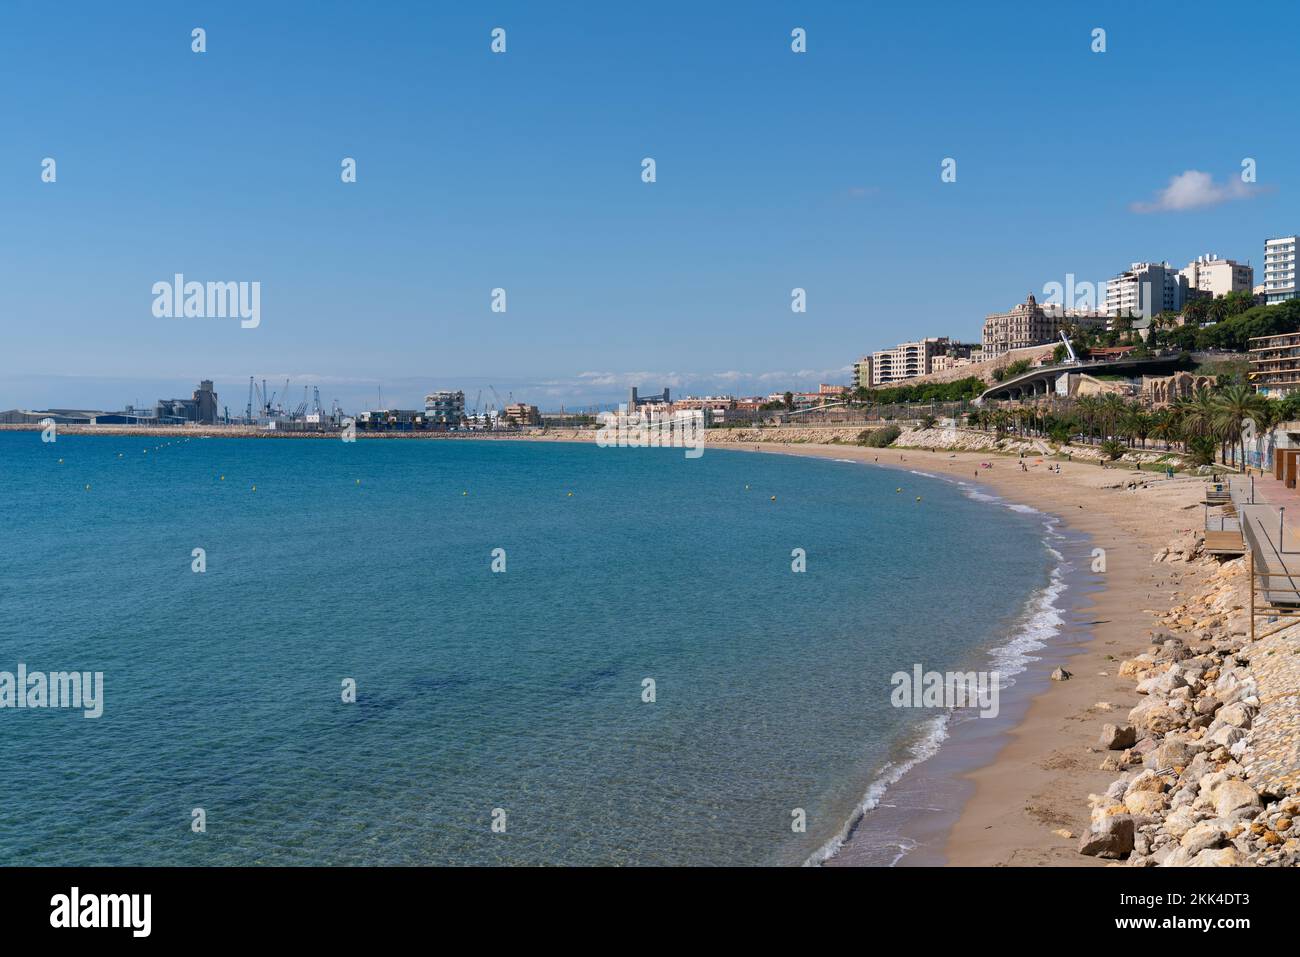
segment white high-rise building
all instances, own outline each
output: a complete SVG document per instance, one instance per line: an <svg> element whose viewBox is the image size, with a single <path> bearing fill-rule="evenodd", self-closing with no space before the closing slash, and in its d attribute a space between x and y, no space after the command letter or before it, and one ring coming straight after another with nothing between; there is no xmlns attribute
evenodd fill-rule
<svg viewBox="0 0 1300 957"><path fill-rule="evenodd" d="M1265 275L1264 290L1267 304L1279 303L1297 297L1296 276L1296 257L1298 236L1291 236L1268 239L1265 244Z"/></svg>
<svg viewBox="0 0 1300 957"><path fill-rule="evenodd" d="M1162 311L1179 312L1183 307L1188 286L1187 278L1178 272L1167 262L1159 263L1133 263L1129 269L1108 281L1105 310L1109 315L1139 317L1146 321ZM1135 328L1144 327L1146 322L1133 324Z"/></svg>

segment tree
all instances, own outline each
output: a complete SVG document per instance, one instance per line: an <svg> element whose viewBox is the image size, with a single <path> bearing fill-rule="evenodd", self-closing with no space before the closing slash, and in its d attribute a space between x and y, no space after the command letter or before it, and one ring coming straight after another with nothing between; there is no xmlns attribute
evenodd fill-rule
<svg viewBox="0 0 1300 957"><path fill-rule="evenodd" d="M1213 418L1217 433L1229 446L1234 448L1234 459L1237 446L1241 451L1241 460L1245 462L1245 443L1243 437L1248 422L1256 433L1262 431L1269 417L1268 400L1254 392L1253 388L1240 384L1231 384L1220 390L1213 398Z"/></svg>

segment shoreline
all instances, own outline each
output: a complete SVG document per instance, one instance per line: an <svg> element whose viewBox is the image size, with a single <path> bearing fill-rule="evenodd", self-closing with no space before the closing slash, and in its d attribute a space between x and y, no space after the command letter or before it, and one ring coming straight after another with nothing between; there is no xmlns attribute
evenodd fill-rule
<svg viewBox="0 0 1300 957"><path fill-rule="evenodd" d="M1089 827L1088 793L1105 790L1115 774L1101 768L1102 752L1091 759L1098 731L1111 709L1120 714L1138 702L1132 680L1118 676L1118 663L1146 649L1158 623L1155 617L1206 576L1195 566L1174 567L1152 563L1150 556L1178 535L1199 525L1200 484L1142 474L1140 488L1125 489L1136 473L1079 462L1061 462L1061 474L1048 473L1045 458L1026 457L1027 472L1020 471L1017 458L999 454L829 445L735 444L737 450L850 460L897 469L923 469L941 480L946 477L986 488L1007 502L1023 504L1059 520L1062 527L1105 550L1106 570L1092 591L1075 599L1075 628L1064 628L1034 655L1041 659L1019 674L1031 696L1017 722L990 744L974 721L970 741L958 740L961 728L947 738L934 756L910 769L908 775L955 773L966 795L949 826L916 828L916 848L898 860L901 867L942 863L952 866L1103 866L1107 862L1078 854L1076 838ZM969 770L960 767L972 752L993 750L992 758ZM852 834L830 863L852 864ZM1073 678L1062 682L1046 680L1045 673L1066 664ZM992 469L979 469L981 461L993 461Z"/></svg>

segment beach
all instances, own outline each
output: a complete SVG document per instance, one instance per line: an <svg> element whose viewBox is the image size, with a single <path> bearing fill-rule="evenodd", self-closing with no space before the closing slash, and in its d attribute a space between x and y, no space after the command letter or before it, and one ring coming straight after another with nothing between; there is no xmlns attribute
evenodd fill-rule
<svg viewBox="0 0 1300 957"><path fill-rule="evenodd" d="M941 858L951 865L1096 866L1106 863L1077 853L1077 841L1054 832L1065 830L1076 836L1088 827L1088 793L1103 789L1115 775L1098 767L1104 755L1090 753L1106 714L1093 706L1106 701L1121 713L1138 702L1132 681L1117 676L1118 659L1130 658L1148 646L1156 624L1152 611L1169 606L1207 574L1197 565L1174 566L1152 563L1153 553L1200 524L1201 483L1140 474L1141 488L1125 488L1138 474L1121 468L1103 469L1094 463L1062 462L1060 474L1048 471L1048 459L1026 458L1027 471L1020 471L1017 457L888 448L754 444L739 447L762 453L782 453L855 460L891 468L914 469L984 485L1000 496L1055 515L1105 549L1106 573L1088 611L1093 637L1079 646L1045 648L1043 663L1053 668L1068 655L1071 680L1053 683L1032 701L1025 716L992 762L968 775L973 792L942 845ZM921 859L901 863L936 863L934 853ZM851 856L851 840L843 855Z"/></svg>

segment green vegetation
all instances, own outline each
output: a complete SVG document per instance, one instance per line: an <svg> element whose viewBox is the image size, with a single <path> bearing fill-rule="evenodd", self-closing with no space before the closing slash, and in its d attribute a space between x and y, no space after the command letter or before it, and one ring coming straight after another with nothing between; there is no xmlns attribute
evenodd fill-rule
<svg viewBox="0 0 1300 957"><path fill-rule="evenodd" d="M1107 459L1113 461L1118 459L1125 453L1126 449L1124 443L1113 439L1108 439L1102 443L1100 447L1102 452L1106 455Z"/></svg>
<svg viewBox="0 0 1300 957"><path fill-rule="evenodd" d="M875 430L864 430L858 437L858 444L869 447L878 448L886 447L893 443L901 433L899 426L891 425Z"/></svg>
<svg viewBox="0 0 1300 957"><path fill-rule="evenodd" d="M853 401L869 405L889 405L907 403L957 402L978 397L986 388L985 383L976 375L951 382L873 389L858 388L853 394Z"/></svg>
<svg viewBox="0 0 1300 957"><path fill-rule="evenodd" d="M994 429L1000 437L1013 431L1021 435L1045 435L1059 445L1078 440L1097 444L1110 455L1115 447L1148 449L1151 442L1167 450L1179 447L1200 464L1211 464L1215 459L1244 461L1248 451L1259 452L1263 437L1279 422L1300 418L1300 395L1275 402L1255 393L1250 385L1230 380L1212 390L1202 389L1167 408L1151 410L1114 394L1080 398L1068 404L1047 409L1029 405L997 409L983 408L967 416L971 424L984 430Z"/></svg>
<svg viewBox="0 0 1300 957"><path fill-rule="evenodd" d="M1212 300L1197 300L1188 305L1184 313L1188 320L1187 325L1173 326L1171 322L1153 322L1150 344L1157 347L1172 347L1192 351L1215 349L1245 352L1249 338L1289 333L1300 331L1300 299L1269 306L1244 305L1254 300L1246 294L1236 293ZM1203 321L1214 322L1203 328L1199 324ZM1204 320L1197 318L1203 315L1208 316Z"/></svg>

